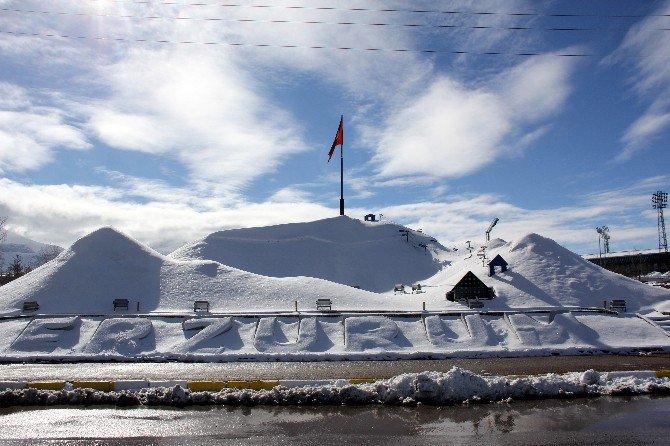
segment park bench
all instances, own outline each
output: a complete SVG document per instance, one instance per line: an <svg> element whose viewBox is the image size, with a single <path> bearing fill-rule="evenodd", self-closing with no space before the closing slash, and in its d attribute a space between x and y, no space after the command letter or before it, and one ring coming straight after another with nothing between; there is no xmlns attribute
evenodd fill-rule
<svg viewBox="0 0 670 446"><path fill-rule="evenodd" d="M114 312L118 309L123 309L128 310L129 308L129 300L127 299L114 299L113 304Z"/></svg>
<svg viewBox="0 0 670 446"><path fill-rule="evenodd" d="M37 311L39 308L39 304L35 301L26 301L24 302L23 303L23 311Z"/></svg>
<svg viewBox="0 0 670 446"><path fill-rule="evenodd" d="M418 294L423 292L421 284L417 284L419 283L412 285L411 290L412 288L412 293L414 293Z"/></svg>
<svg viewBox="0 0 670 446"><path fill-rule="evenodd" d="M331 299L317 299L316 302L316 306L317 310L325 309L332 310L332 303Z"/></svg>
<svg viewBox="0 0 670 446"><path fill-rule="evenodd" d="M610 309L615 311L619 311L626 312L626 304L625 300L617 299L615 299L610 301Z"/></svg>
<svg viewBox="0 0 670 446"><path fill-rule="evenodd" d="M201 300L197 300L199 301L194 301L194 312L209 312L209 301Z"/></svg>
<svg viewBox="0 0 670 446"><path fill-rule="evenodd" d="M466 300L467 304L470 309L479 308L483 308L484 306L483 302L482 302L478 300Z"/></svg>
<svg viewBox="0 0 670 446"><path fill-rule="evenodd" d="M403 293L405 292L405 288L403 284L395 284L394 289L394 293L398 293L399 292Z"/></svg>

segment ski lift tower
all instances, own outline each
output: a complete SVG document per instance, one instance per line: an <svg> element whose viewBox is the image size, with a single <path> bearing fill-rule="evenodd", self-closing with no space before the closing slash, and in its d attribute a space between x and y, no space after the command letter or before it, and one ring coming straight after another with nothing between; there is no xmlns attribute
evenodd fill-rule
<svg viewBox="0 0 670 446"><path fill-rule="evenodd" d="M494 218L494 219L491 223L486 231L485 236L486 234L486 242L490 241L490 233L499 220L498 218Z"/></svg>
<svg viewBox="0 0 670 446"><path fill-rule="evenodd" d="M602 238L603 244L603 248L604 254L608 254L610 252L609 247L609 239L610 241L609 229L606 225L601 227L597 227L596 230L599 235L599 251L600 249L600 241Z"/></svg>
<svg viewBox="0 0 670 446"><path fill-rule="evenodd" d="M666 233L663 213L663 209L667 207L667 203L668 193L666 192L658 191L652 195L652 205L654 209L657 209L658 214L658 239L659 253L663 248L664 252L668 252Z"/></svg>

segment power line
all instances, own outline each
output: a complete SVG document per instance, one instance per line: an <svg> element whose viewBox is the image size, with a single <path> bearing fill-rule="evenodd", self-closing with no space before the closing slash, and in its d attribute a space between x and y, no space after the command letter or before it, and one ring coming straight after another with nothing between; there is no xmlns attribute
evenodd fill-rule
<svg viewBox="0 0 670 446"><path fill-rule="evenodd" d="M317 11L367 12L402 13L457 15L493 16L535 17L580 18L633 18L656 17L670 17L670 14L648 14L644 15L634 14L593 14L571 13L539 13L529 12L475 11L449 10L423 9L411 9L389 8L378 9L370 8L343 8L327 6L317 7L298 5L275 5L259 4L251 5L227 3L187 3L172 1L165 1L161 2L146 0L88 0L94 2L124 3L156 5L187 6L196 7L214 7L264 9L312 10Z"/></svg>
<svg viewBox="0 0 670 446"><path fill-rule="evenodd" d="M383 27L403 27L418 28L483 30L487 29L504 30L531 30L568 32L573 31L589 31L622 30L628 28L618 27L548 27L512 26L473 25L451 24L389 23L381 22L367 23L363 22L343 21L336 22L315 20L304 21L283 19L259 19L245 18L233 19L218 17L165 16L157 15L113 14L58 11L32 10L8 8L0 8L0 11L18 13L52 15L66 15L73 16L133 19L153 19L183 21L213 21L231 23L289 24L324 25L337 25ZM670 31L670 28L654 28L658 31Z"/></svg>
<svg viewBox="0 0 670 446"><path fill-rule="evenodd" d="M408 53L419 53L465 55L488 56L536 56L547 55L557 57L591 57L595 55L586 53L550 53L526 52L481 51L426 49L369 48L357 47L341 47L316 45L270 44L239 42L224 42L184 41L161 39L145 39L99 36L79 36L50 33L35 33L0 30L0 33L21 36L74 39L81 40L90 40L124 42L201 45L222 46L267 48L298 49L310 49L356 51L383 52ZM629 56L637 58L644 56Z"/></svg>

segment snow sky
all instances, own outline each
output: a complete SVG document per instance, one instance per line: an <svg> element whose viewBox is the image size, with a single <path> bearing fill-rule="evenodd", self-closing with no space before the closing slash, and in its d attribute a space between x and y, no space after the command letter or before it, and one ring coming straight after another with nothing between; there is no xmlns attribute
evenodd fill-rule
<svg viewBox="0 0 670 446"><path fill-rule="evenodd" d="M241 1L230 7L216 2L107 0L56 0L49 2L0 0L0 215L7 215L9 227L34 239L64 245L103 225L114 225L163 252L220 229L322 219L338 214L339 161L325 162L341 113L344 117L347 214L357 218L370 211L430 233L446 244L454 240L480 239L493 216L501 219L493 235L509 240L529 231L541 233L578 252L598 252L596 226L610 226L612 250L657 247L656 215L651 206L651 193L669 188L667 139L670 127L670 1L588 0L527 1L523 0L417 1L410 4L402 1L319 0Z"/></svg>

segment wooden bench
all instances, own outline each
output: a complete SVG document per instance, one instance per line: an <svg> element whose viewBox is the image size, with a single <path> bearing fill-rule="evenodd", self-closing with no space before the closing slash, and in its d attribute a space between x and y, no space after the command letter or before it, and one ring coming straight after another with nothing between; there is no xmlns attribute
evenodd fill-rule
<svg viewBox="0 0 670 446"><path fill-rule="evenodd" d="M198 301L194 301L194 312L209 312L209 301L199 300Z"/></svg>
<svg viewBox="0 0 670 446"><path fill-rule="evenodd" d="M37 311L39 308L39 304L35 301L26 301L24 302L23 303L23 311Z"/></svg>
<svg viewBox="0 0 670 446"><path fill-rule="evenodd" d="M412 287L411 288L413 293L418 293L416 294L423 293L421 284L417 284L419 283L412 285Z"/></svg>
<svg viewBox="0 0 670 446"><path fill-rule="evenodd" d="M118 309L123 309L128 310L129 308L129 300L127 299L114 299L113 304L114 312Z"/></svg>
<svg viewBox="0 0 670 446"><path fill-rule="evenodd" d="M396 284L394 287L394 293L400 292L404 293L405 292L405 288L403 284Z"/></svg>
<svg viewBox="0 0 670 446"><path fill-rule="evenodd" d="M331 299L317 299L316 302L316 306L317 310L324 309L332 310L332 303Z"/></svg>
<svg viewBox="0 0 670 446"><path fill-rule="evenodd" d="M626 312L626 304L625 300L617 299L615 299L610 301L610 309L615 311L619 311Z"/></svg>
<svg viewBox="0 0 670 446"><path fill-rule="evenodd" d="M478 300L466 300L467 304L470 309L479 308L483 308L484 306L483 302L482 302Z"/></svg>

